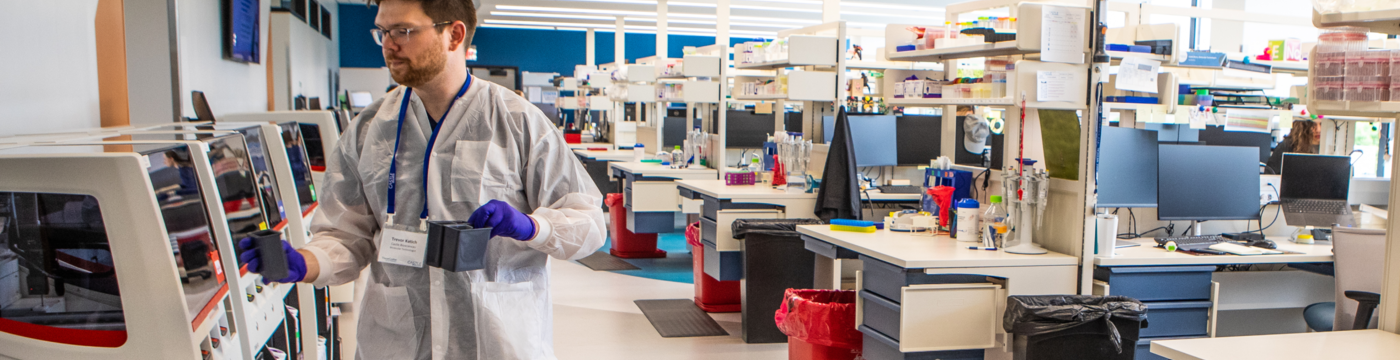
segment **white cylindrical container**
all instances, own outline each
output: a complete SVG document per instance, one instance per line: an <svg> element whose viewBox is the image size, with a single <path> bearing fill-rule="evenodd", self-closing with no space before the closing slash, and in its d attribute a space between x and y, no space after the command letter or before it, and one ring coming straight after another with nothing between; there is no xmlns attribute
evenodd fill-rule
<svg viewBox="0 0 1400 360"><path fill-rule="evenodd" d="M634 153L632 162L640 162L644 159L646 159L647 152L643 144L638 143L633 146Z"/></svg>
<svg viewBox="0 0 1400 360"><path fill-rule="evenodd" d="M1118 225L1118 219L1116 215L1108 213L1097 214L1097 254L1101 255L1112 256L1116 245Z"/></svg>
<svg viewBox="0 0 1400 360"><path fill-rule="evenodd" d="M955 231L955 236L959 241L970 242L982 241L978 236L979 222L980 217L978 209L980 205L975 199L962 199L956 203L957 212L956 217L957 225Z"/></svg>

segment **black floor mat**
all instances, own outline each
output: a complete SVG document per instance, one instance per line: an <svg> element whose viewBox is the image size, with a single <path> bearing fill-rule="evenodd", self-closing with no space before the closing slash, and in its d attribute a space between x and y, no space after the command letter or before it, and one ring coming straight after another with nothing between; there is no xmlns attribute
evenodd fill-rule
<svg viewBox="0 0 1400 360"><path fill-rule="evenodd" d="M606 252L598 251L582 259L576 260L581 264L595 271L637 270L641 268L627 262L620 258L611 255Z"/></svg>
<svg viewBox="0 0 1400 360"><path fill-rule="evenodd" d="M705 312L695 305L692 299L669 299L667 300L638 300L634 301L661 336L666 338L675 337L728 336L727 332Z"/></svg>

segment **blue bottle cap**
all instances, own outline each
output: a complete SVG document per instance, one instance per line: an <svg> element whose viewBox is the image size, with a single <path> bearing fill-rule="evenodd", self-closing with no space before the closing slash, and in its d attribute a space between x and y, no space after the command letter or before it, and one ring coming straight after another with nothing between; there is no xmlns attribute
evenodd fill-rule
<svg viewBox="0 0 1400 360"><path fill-rule="evenodd" d="M957 208L977 208L981 205L974 199L966 198L958 201L956 205Z"/></svg>

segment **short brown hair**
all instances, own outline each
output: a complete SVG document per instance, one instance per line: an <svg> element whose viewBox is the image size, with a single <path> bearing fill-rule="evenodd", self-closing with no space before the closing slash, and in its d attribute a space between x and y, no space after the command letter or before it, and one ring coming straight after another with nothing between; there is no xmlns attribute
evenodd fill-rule
<svg viewBox="0 0 1400 360"><path fill-rule="evenodd" d="M466 25L467 35L464 42L466 47L470 47L477 25L477 16L475 7L472 0L395 0L416 2L420 4L426 14L436 23L451 21L461 21ZM366 0L367 4L377 6L388 0Z"/></svg>

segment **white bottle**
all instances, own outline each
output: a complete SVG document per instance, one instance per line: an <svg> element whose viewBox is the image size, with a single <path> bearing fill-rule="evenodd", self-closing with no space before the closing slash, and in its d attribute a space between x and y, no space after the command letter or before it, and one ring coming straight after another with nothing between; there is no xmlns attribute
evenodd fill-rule
<svg viewBox="0 0 1400 360"><path fill-rule="evenodd" d="M675 146L671 153L672 164L671 167L677 169L685 167L687 160L684 156L684 152L682 151L681 146Z"/></svg>
<svg viewBox="0 0 1400 360"><path fill-rule="evenodd" d="M642 143L636 143L633 148L634 152L633 157L633 162L640 162L646 158L646 149Z"/></svg>

